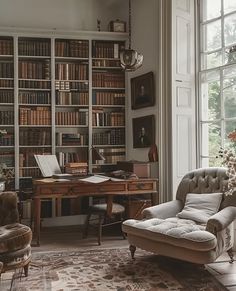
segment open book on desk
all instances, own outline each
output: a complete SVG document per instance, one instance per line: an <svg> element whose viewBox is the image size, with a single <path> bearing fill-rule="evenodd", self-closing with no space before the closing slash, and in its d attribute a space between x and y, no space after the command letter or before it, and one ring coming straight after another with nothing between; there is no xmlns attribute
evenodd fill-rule
<svg viewBox="0 0 236 291"><path fill-rule="evenodd" d="M111 181L122 181L122 179L119 179L106 176L100 175L94 175L92 176L80 179L80 181L82 181L92 183L100 183L105 182L110 180Z"/></svg>

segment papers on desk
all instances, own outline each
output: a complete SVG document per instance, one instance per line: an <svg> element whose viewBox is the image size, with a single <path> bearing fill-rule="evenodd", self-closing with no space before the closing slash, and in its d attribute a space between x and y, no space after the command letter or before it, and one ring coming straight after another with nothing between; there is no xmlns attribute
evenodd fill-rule
<svg viewBox="0 0 236 291"><path fill-rule="evenodd" d="M100 175L96 175L89 177L80 179L80 181L82 181L92 183L101 183L107 181L122 181L122 179L119 179L106 176Z"/></svg>
<svg viewBox="0 0 236 291"><path fill-rule="evenodd" d="M110 180L110 177L108 177L100 175L96 175L89 177L80 179L80 181L82 181L92 183L99 183L104 182Z"/></svg>

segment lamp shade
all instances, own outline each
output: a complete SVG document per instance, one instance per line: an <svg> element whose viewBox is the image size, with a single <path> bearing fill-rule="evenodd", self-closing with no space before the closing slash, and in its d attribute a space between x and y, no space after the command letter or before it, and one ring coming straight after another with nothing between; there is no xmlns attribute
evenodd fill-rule
<svg viewBox="0 0 236 291"><path fill-rule="evenodd" d="M125 70L128 71L133 71L137 69L142 65L143 59L143 55L138 53L138 52L134 50L129 48L130 49L125 49L121 51L120 56L121 67Z"/></svg>
<svg viewBox="0 0 236 291"><path fill-rule="evenodd" d="M104 156L100 153L99 152L97 149L92 146L91 151L92 149L92 162L95 163L97 162L95 161L102 160L104 161L105 160Z"/></svg>

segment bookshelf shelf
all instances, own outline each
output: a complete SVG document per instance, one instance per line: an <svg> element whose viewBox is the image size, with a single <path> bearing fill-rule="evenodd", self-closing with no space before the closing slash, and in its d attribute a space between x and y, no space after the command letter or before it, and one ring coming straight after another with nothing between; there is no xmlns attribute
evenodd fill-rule
<svg viewBox="0 0 236 291"><path fill-rule="evenodd" d="M22 189L30 187L32 177L40 177L41 173L34 158L34 154L56 154L59 163L62 168L69 162L88 162L89 172L93 170L91 147L93 145L105 156L106 160L104 164L95 164L103 170L109 169L115 165L116 161L124 159L125 155L125 89L125 73L120 66L119 56L120 50L124 48L127 34L87 32L79 32L67 35L63 32L43 32L40 37L39 32L13 31L8 30L7 35L0 36L0 123L0 127L6 131L6 137L0 137L0 158L7 162L8 167L15 168L14 189Z"/></svg>

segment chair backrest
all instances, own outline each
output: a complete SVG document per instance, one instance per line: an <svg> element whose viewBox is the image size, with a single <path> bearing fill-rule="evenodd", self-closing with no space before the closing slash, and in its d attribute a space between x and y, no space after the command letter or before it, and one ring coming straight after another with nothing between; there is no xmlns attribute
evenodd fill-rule
<svg viewBox="0 0 236 291"><path fill-rule="evenodd" d="M191 171L184 176L181 181L178 187L176 195L176 199L183 201L185 204L186 195L189 193L200 193L198 194L207 193L223 193L227 186L229 177L226 174L226 169L222 167L209 167L207 168L201 168ZM229 206L236 206L236 195L232 195L228 196L224 195L220 209Z"/></svg>
<svg viewBox="0 0 236 291"><path fill-rule="evenodd" d="M18 199L17 194L16 192L1 192L0 195L0 226L2 226L8 224L19 222L19 216L17 204Z"/></svg>

